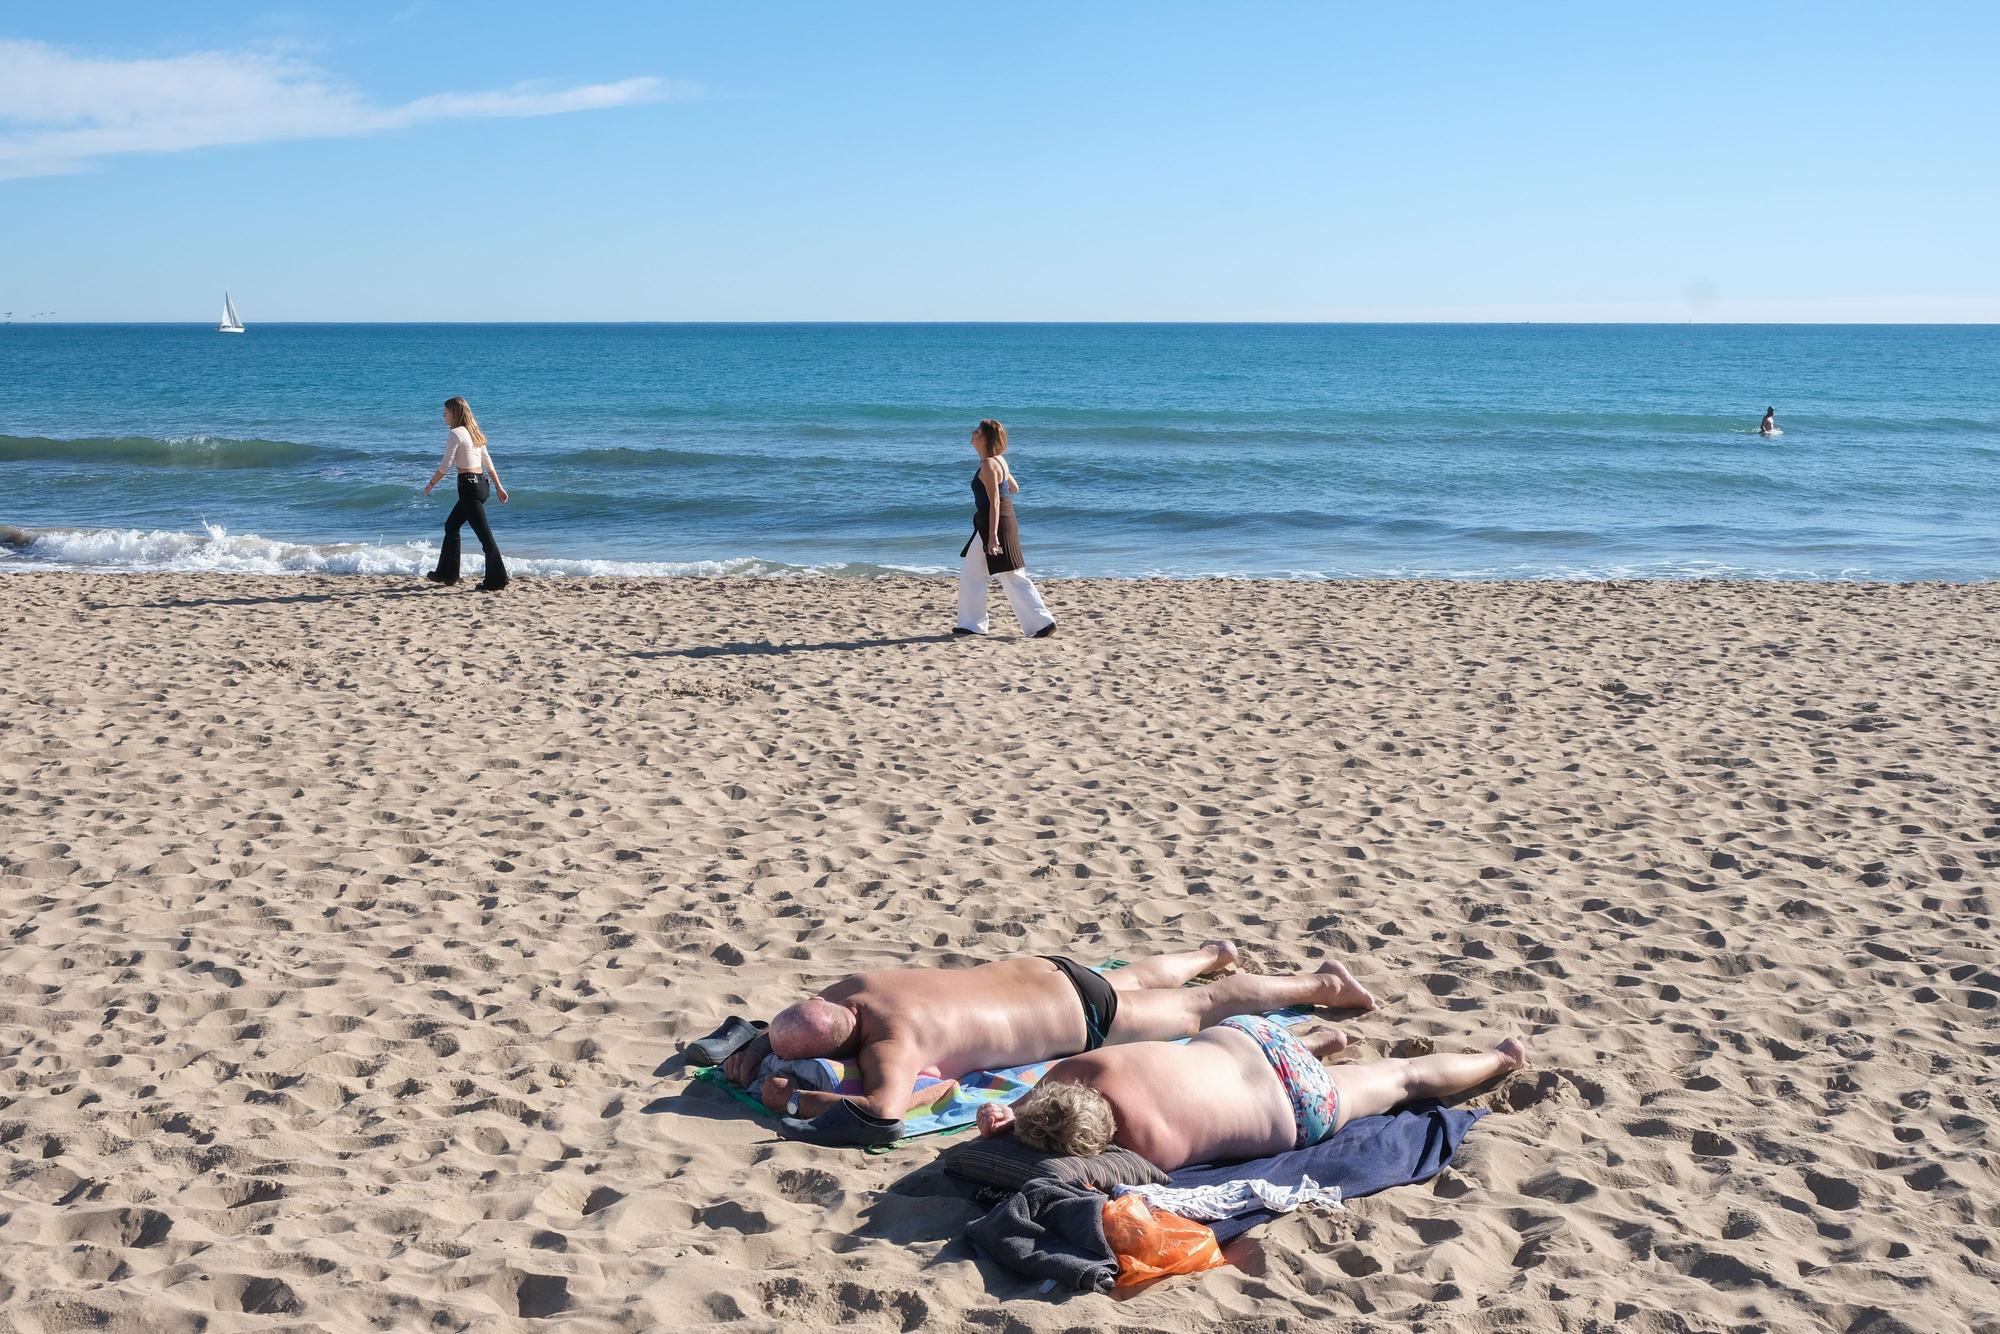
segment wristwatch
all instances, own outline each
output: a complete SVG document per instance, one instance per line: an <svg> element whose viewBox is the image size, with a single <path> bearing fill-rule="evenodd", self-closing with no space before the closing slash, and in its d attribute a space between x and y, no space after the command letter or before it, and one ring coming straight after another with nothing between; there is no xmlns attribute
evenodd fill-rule
<svg viewBox="0 0 2000 1334"><path fill-rule="evenodd" d="M786 1115L795 1118L799 1116L801 1111L799 1091L795 1089L791 1093L787 1101Z"/></svg>

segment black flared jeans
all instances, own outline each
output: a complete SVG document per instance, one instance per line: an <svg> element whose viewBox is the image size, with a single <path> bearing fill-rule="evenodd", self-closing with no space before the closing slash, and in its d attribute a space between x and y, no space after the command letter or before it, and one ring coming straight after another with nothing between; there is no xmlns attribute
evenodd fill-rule
<svg viewBox="0 0 2000 1334"><path fill-rule="evenodd" d="M508 576L501 553L486 517L485 506L490 484L484 475L459 474L457 500L447 519L436 574L443 582L456 582L460 576L461 528L469 523L482 548L486 567L483 587L502 588L508 583Z"/></svg>

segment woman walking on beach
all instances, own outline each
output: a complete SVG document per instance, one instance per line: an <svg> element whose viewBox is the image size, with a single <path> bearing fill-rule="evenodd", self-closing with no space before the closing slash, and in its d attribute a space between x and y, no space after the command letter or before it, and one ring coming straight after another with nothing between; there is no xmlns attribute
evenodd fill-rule
<svg viewBox="0 0 2000 1334"><path fill-rule="evenodd" d="M1005 427L995 419L982 419L971 433L971 443L982 461L971 483L975 499L973 532L962 550L955 635L988 634L989 579L996 575L1024 633L1040 639L1054 635L1056 623L1026 572L1011 495L1021 490L1003 456L1009 444Z"/></svg>
<svg viewBox="0 0 2000 1334"><path fill-rule="evenodd" d="M444 403L443 416L450 429L444 457L423 492L427 496L448 471L457 470L457 500L448 517L437 568L425 575L430 582L454 586L460 579L460 529L469 522L482 547L485 559L485 577L479 588L490 592L504 588L509 581L502 555L487 520L485 506L490 490L504 503L509 499L487 447L487 441L464 397L454 396Z"/></svg>

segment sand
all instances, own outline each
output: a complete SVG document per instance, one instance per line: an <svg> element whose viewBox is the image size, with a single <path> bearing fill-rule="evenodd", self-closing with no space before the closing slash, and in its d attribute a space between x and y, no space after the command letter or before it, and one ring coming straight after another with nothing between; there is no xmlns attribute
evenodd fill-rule
<svg viewBox="0 0 2000 1334"><path fill-rule="evenodd" d="M1532 585L1053 582L1061 638L951 642L949 582L521 581L501 598L371 579L12 574L0 584L0 1329L746 1328L1025 1331L1113 1328L1991 1331L2000 1328L2000 1199L1993 880L2000 871L2000 586ZM853 968L981 960L1024 951L1127 956L1219 935L1266 971L1347 959L1384 1004L1351 1026L1363 1057L1415 1036L1449 1047L1527 1032L1535 1067L1473 1097L1499 1107L1440 1179L1266 1227L1229 1268L1118 1300L1044 1297L970 1256L956 1236L977 1208L939 1184L928 1147L876 1157L790 1144L683 1071L675 1047L735 1011L763 1013Z"/></svg>

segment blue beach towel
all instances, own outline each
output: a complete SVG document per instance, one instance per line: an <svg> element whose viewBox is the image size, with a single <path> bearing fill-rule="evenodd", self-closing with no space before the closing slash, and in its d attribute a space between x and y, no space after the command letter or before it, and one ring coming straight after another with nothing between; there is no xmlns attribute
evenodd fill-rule
<svg viewBox="0 0 2000 1334"><path fill-rule="evenodd" d="M1170 1184L1176 1188L1222 1185L1244 1180L1265 1180L1296 1188L1308 1174L1318 1185L1339 1187L1344 1200L1365 1196L1391 1187L1424 1181L1447 1166L1484 1109L1452 1109L1435 1102L1424 1102L1386 1114L1356 1119L1320 1144L1238 1164L1188 1167L1172 1174ZM1222 1244L1278 1216L1265 1209L1210 1223Z"/></svg>

